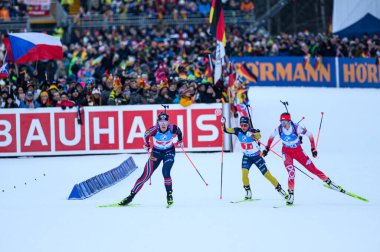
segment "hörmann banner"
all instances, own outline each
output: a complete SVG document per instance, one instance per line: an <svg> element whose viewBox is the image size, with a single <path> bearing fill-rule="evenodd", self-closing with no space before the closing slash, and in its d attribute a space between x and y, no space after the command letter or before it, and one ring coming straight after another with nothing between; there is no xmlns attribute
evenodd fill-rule
<svg viewBox="0 0 380 252"><path fill-rule="evenodd" d="M91 154L110 153L134 153L143 152L143 139L145 131L156 123L157 115L163 110L161 105L141 105L137 106L118 106L86 107L82 108L82 124L77 123L77 108L63 110L59 108L15 109L0 110L0 156L28 156L51 155ZM180 105L171 105L167 112L170 117L170 123L177 124L183 131L185 151L221 151L222 142L220 120L222 113L222 104L195 104L185 108Z"/></svg>
<svg viewBox="0 0 380 252"><path fill-rule="evenodd" d="M380 65L376 64L376 60L374 58L370 59L364 58L353 59L345 58L338 58L339 65L339 87L372 88L380 88Z"/></svg>
<svg viewBox="0 0 380 252"><path fill-rule="evenodd" d="M258 82L250 85L261 86L291 86L314 87L341 87L380 88L380 65L376 63L375 58L343 58L321 57L317 63L317 58L313 57L309 59L302 57L231 57L230 60L238 65L245 62L250 70L258 76Z"/></svg>

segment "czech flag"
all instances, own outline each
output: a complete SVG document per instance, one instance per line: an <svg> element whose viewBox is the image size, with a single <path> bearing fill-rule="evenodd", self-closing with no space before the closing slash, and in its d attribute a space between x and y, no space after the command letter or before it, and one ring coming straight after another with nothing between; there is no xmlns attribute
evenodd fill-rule
<svg viewBox="0 0 380 252"><path fill-rule="evenodd" d="M7 38L3 39L7 52L7 59L12 62L19 63L25 63L33 61L44 60L48 60L55 59L59 60L63 59L62 45L61 41L57 38L52 36L41 33L13 33L9 34Z"/></svg>

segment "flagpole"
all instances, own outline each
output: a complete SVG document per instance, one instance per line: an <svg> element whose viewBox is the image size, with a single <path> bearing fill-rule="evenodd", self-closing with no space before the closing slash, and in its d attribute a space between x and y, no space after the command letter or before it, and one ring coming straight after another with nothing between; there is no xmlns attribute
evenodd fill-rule
<svg viewBox="0 0 380 252"><path fill-rule="evenodd" d="M15 61L15 67L17 75L18 78L19 76L19 72L18 65Z"/></svg>
<svg viewBox="0 0 380 252"><path fill-rule="evenodd" d="M7 52L6 50L3 60L3 66L4 64L6 59L7 53Z"/></svg>

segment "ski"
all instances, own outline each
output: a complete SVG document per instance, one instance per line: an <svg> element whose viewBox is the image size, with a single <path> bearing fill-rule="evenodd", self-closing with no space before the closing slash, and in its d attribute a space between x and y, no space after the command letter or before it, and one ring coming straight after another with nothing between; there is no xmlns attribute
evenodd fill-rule
<svg viewBox="0 0 380 252"><path fill-rule="evenodd" d="M166 208L170 208L174 205L170 204L172 205L167 205Z"/></svg>
<svg viewBox="0 0 380 252"><path fill-rule="evenodd" d="M353 193L346 191L343 189L340 190L342 191L338 191L344 194L348 195L354 198L356 198L365 202L369 202L369 200ZM331 186L327 184L323 184L324 186L325 187L335 191Z"/></svg>
<svg viewBox="0 0 380 252"><path fill-rule="evenodd" d="M119 205L119 203L115 203L113 204L99 205L98 207L102 208L113 207L130 207L141 206L141 204L133 204L123 205Z"/></svg>
<svg viewBox="0 0 380 252"><path fill-rule="evenodd" d="M296 206L296 204L286 204L282 205L274 206L272 207L277 209L278 208L289 207Z"/></svg>
<svg viewBox="0 0 380 252"><path fill-rule="evenodd" d="M261 199L242 199L244 200L234 201L230 201L230 203L239 203L248 202L260 200Z"/></svg>

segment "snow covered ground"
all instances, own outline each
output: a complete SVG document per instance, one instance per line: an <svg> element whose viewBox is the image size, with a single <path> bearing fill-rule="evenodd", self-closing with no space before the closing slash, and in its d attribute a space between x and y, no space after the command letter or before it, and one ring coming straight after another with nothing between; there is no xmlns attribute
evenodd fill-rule
<svg viewBox="0 0 380 252"><path fill-rule="evenodd" d="M304 125L317 136L321 112L325 112L318 149L320 159L314 159L315 164L336 182L348 190L368 198L370 202L366 203L323 187L317 178L313 181L299 172L296 176L295 207L273 208L284 203L272 186L254 166L251 170L250 177L254 195L259 201L231 205L230 200L240 200L244 194L241 181L241 152L226 153L224 158L223 199L219 200L220 188L220 153L188 153L209 185L207 188L183 153L177 153L172 175L174 186L174 207L165 209L165 192L160 168L153 176L151 186L147 183L133 201L142 205L137 207L121 208L96 208L100 204L114 203L127 196L136 179L140 177L147 155L132 155L139 168L126 179L88 199L81 201L66 200L74 184L119 165L130 154L64 157L22 158L0 158L0 251L9 252L33 251L40 252L63 251L196 251L342 251L346 252L369 251L380 251L379 229L380 221L379 167L378 163L380 135L377 129L380 123L380 90L305 88L251 88L250 93L251 104L254 108L254 126L261 129L264 143L278 123L279 116L284 109L279 100L288 100L290 112L296 122L305 115ZM271 153L266 159L268 167L274 176L287 188L287 174L280 159ZM302 147L310 155L310 146L307 138ZM276 149L280 153L280 145Z"/></svg>

